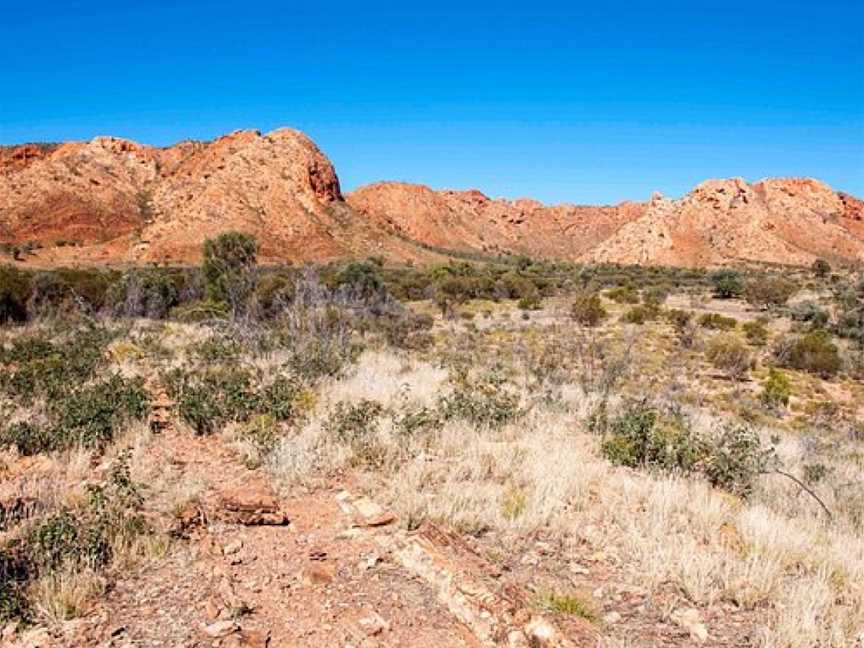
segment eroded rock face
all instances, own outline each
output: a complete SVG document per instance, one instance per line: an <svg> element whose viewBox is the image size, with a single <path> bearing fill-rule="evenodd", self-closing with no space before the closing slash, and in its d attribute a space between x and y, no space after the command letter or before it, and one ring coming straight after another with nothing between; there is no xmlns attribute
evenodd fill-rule
<svg viewBox="0 0 864 648"><path fill-rule="evenodd" d="M677 201L655 194L645 203L625 202L612 206L546 205L528 198L513 200L492 199L478 190L439 191L420 185L385 181L360 188L343 198L334 166L307 136L287 127L265 134L252 130L237 131L210 142L187 141L161 149L110 136L56 145L33 144L0 148L0 242L10 244L38 243L42 247L24 261L35 265L157 263L180 264L199 262L203 240L233 229L257 236L263 261L302 261L380 255L395 260L434 261L453 251L495 255L509 253L564 260L697 266L709 266L745 260L805 264L816 258L864 260L864 202L810 178L774 178L751 184L739 178L705 181Z"/></svg>
<svg viewBox="0 0 864 648"><path fill-rule="evenodd" d="M588 258L595 261L692 266L709 266L741 261L759 261L792 264L809 264L816 258L856 260L864 259L864 228L857 216L861 201L834 191L824 183L809 178L776 178L750 184L739 178L705 181L679 200L653 199L642 216L624 226L589 254Z"/></svg>
<svg viewBox="0 0 864 648"><path fill-rule="evenodd" d="M361 215L400 235L436 247L452 250L497 253L521 253L535 256L576 260L611 235L624 224L633 220L643 213L646 205L639 203L623 203L613 206L544 205L536 200L526 199L509 200L491 199L478 190L458 191L434 191L427 186L403 183L385 182L365 186L348 195L348 203Z"/></svg>

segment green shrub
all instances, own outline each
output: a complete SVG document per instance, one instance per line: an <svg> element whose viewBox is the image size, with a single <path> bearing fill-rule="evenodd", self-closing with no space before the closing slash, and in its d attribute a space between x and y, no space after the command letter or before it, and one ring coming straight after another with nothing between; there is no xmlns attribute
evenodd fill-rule
<svg viewBox="0 0 864 648"><path fill-rule="evenodd" d="M613 463L630 467L655 467L664 470L690 472L704 452L701 441L691 431L685 420L679 416L664 416L656 409L643 402L629 403L622 413L609 422L608 432L601 445L601 453Z"/></svg>
<svg viewBox="0 0 864 648"><path fill-rule="evenodd" d="M660 309L667 299L669 294L669 290L667 286L652 286L642 290L642 301L647 307L655 309Z"/></svg>
<svg viewBox="0 0 864 648"><path fill-rule="evenodd" d="M338 402L322 426L329 436L342 443L351 444L363 444L376 432L379 420L384 411L383 405L376 401L361 399L358 403Z"/></svg>
<svg viewBox="0 0 864 648"><path fill-rule="evenodd" d="M779 341L774 350L774 355L778 363L782 366L818 374L824 377L830 377L839 372L842 367L842 361L837 346L831 341L830 334L823 330L817 330L799 336L787 337Z"/></svg>
<svg viewBox="0 0 864 648"><path fill-rule="evenodd" d="M0 447L16 446L20 453L27 455L58 450L77 445L100 448L112 440L116 432L129 420L143 420L149 412L149 397L140 379L130 381L115 375L105 380L73 388L61 397L49 399L46 409L49 421L45 423L23 422L15 423L0 431Z"/></svg>
<svg viewBox="0 0 864 648"><path fill-rule="evenodd" d="M362 301L381 301L386 295L386 289L379 273L379 266L369 262L352 262L339 271L335 278L335 286L351 291L353 297Z"/></svg>
<svg viewBox="0 0 864 648"><path fill-rule="evenodd" d="M208 435L213 433L229 421L245 421L258 407L258 398L253 387L253 376L248 370L240 368L214 368L198 373L186 372L180 369L175 369L163 378L168 393L175 401L180 417L193 428L197 435Z"/></svg>
<svg viewBox="0 0 864 648"><path fill-rule="evenodd" d="M700 326L706 329L727 331L735 329L737 326L737 320L733 318L724 316L716 313L705 313L698 320Z"/></svg>
<svg viewBox="0 0 864 648"><path fill-rule="evenodd" d="M727 299L739 297L744 293L744 283L743 278L740 272L730 269L721 269L711 274L710 279L713 286L715 296L721 299Z"/></svg>
<svg viewBox="0 0 864 648"><path fill-rule="evenodd" d="M205 279L207 299L213 302L224 302L229 304L232 314L236 316L244 312L255 285L255 272L257 264L258 245L253 236L237 232L222 233L214 239L206 240L203 247L202 271Z"/></svg>
<svg viewBox="0 0 864 648"><path fill-rule="evenodd" d="M441 414L433 408L424 406L417 408L408 408L404 412L393 415L393 427L399 436L405 438L411 438L439 429L443 423Z"/></svg>
<svg viewBox="0 0 864 648"><path fill-rule="evenodd" d="M571 305L570 316L578 323L583 326L590 327L595 327L602 323L608 317L608 313L602 304L602 300L599 294L595 292L584 292L576 295Z"/></svg>
<svg viewBox="0 0 864 648"><path fill-rule="evenodd" d="M795 304L789 311L789 315L792 320L796 322L808 323L812 329L822 328L826 326L829 320L829 316L828 312L813 302L808 301Z"/></svg>
<svg viewBox="0 0 864 648"><path fill-rule="evenodd" d="M474 380L466 374L456 375L452 392L439 398L439 409L444 419L463 419L479 426L488 427L498 427L516 420L522 413L519 404L519 396L510 391L506 381L495 375L486 375Z"/></svg>
<svg viewBox="0 0 864 648"><path fill-rule="evenodd" d="M758 476L766 472L774 457L773 449L765 449L757 433L748 427L737 425L726 425L720 429L719 433L715 433L708 446L705 457L700 461L699 468L713 486L743 497L750 496Z"/></svg>
<svg viewBox="0 0 864 648"><path fill-rule="evenodd" d="M769 374L763 384L763 389L760 395L760 399L767 407L776 408L788 405L791 395L791 385L788 379L784 373L778 369L772 367L769 370Z"/></svg>

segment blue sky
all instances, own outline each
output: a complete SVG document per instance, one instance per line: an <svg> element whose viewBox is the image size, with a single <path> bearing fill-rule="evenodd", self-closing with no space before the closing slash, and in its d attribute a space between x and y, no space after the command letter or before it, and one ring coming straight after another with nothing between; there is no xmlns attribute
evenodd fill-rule
<svg viewBox="0 0 864 648"><path fill-rule="evenodd" d="M603 203L645 198L655 189L675 197L707 177L742 176L751 180L771 175L809 175L864 197L864 1L782 2L496 2L387 3L293 2L41 2L4 3L0 39L0 143L81 139L108 133L162 146L184 138L206 139L242 127L267 131L285 125L305 130L334 162L345 190L383 178L420 182L436 187L477 188L493 196L530 196L549 202Z"/></svg>

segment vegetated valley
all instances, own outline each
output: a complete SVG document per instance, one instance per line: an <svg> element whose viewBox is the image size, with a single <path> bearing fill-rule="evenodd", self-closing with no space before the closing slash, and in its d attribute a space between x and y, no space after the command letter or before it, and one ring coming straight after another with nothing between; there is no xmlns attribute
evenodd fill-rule
<svg viewBox="0 0 864 648"><path fill-rule="evenodd" d="M242 233L225 233L203 244L200 267L41 270L0 266L0 644L26 646L657 646L844 647L855 646L864 630L864 283L860 269L820 259L807 267L752 265L713 270L550 262L510 256L482 262L452 259L422 266L381 260L261 267L257 240Z"/></svg>

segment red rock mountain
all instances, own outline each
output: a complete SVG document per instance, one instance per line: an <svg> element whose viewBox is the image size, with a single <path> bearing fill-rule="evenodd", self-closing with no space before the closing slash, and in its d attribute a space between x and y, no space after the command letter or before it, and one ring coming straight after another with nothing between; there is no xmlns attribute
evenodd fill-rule
<svg viewBox="0 0 864 648"><path fill-rule="evenodd" d="M751 185L740 179L708 180L677 201L655 195L646 203L624 202L614 206L544 205L531 199L510 200L490 199L478 191L435 191L425 186L390 182L371 184L343 197L334 167L309 138L295 130L282 129L263 135L255 131L239 131L210 142L184 142L161 149L107 136L81 143L0 147L0 242L15 246L34 241L41 246L23 262L39 265L160 262L183 263L198 261L202 241L223 231L240 230L257 236L265 260L314 260L381 255L391 259L425 262L441 258L450 251L496 254L508 252L572 260L698 266L753 261L805 264L817 257L864 261L864 202L812 179L769 179Z"/></svg>

